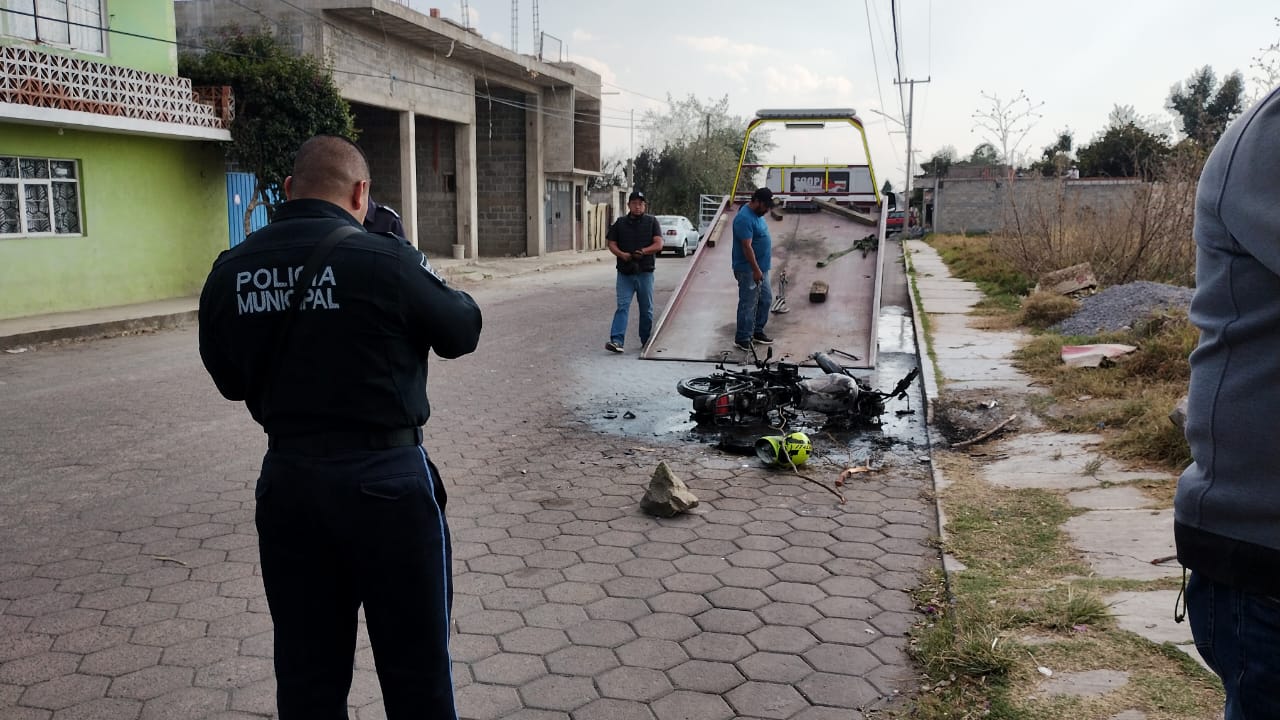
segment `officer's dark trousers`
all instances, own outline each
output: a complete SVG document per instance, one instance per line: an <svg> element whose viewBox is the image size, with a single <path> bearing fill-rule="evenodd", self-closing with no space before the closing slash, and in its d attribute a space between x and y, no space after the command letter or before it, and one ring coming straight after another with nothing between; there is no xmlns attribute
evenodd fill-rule
<svg viewBox="0 0 1280 720"><path fill-rule="evenodd" d="M449 534L444 514L445 492L437 472L421 447L405 447L388 450L351 452L321 457L269 450L257 486L256 522L259 533L263 580L274 626L278 705L281 720L347 720L347 694L352 681L359 606L363 606L387 718L391 720L456 719L448 644L451 591Z"/></svg>

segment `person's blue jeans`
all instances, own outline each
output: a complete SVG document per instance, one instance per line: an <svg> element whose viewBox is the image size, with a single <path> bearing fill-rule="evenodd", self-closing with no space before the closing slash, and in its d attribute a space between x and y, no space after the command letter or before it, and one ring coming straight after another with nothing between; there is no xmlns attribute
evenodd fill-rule
<svg viewBox="0 0 1280 720"><path fill-rule="evenodd" d="M1259 720L1280 718L1280 626L1280 599L1240 591L1230 586L1216 582L1193 571L1186 589L1187 614L1197 649L1206 662L1222 679L1225 691L1225 720Z"/></svg>
<svg viewBox="0 0 1280 720"><path fill-rule="evenodd" d="M639 272L628 276L618 271L616 285L617 304L610 331L610 340L621 347L624 342L632 296L636 297L638 308L638 321L641 346L648 344L653 323L653 302L654 272Z"/></svg>
<svg viewBox="0 0 1280 720"><path fill-rule="evenodd" d="M768 270L763 271L763 277L760 283L756 283L751 270L734 272L738 285L738 302L736 320L735 342L749 342L754 334L763 332L768 320L772 299Z"/></svg>

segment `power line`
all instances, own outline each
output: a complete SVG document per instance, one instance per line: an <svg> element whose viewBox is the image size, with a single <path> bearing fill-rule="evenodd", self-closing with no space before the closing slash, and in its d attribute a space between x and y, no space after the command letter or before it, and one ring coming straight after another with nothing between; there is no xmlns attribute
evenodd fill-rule
<svg viewBox="0 0 1280 720"><path fill-rule="evenodd" d="M905 189L908 205L910 202L910 192L911 188L913 159L912 154L912 138L914 102L914 87L916 83L925 84L931 82L931 77L923 80L914 80L894 81L900 86L909 85L911 99L909 112L906 116L905 128L907 133L907 145Z"/></svg>
<svg viewBox="0 0 1280 720"><path fill-rule="evenodd" d="M904 104L902 96L902 62L901 43L899 30L898 13L896 0L890 0L891 10L891 16L894 40L894 52L897 74L897 84L899 85L900 107ZM903 108L904 117L906 113L905 108Z"/></svg>
<svg viewBox="0 0 1280 720"><path fill-rule="evenodd" d="M623 92L663 104L668 104L669 100L656 98L636 91L625 88L615 84L602 81L602 85L617 89Z"/></svg>
<svg viewBox="0 0 1280 720"><path fill-rule="evenodd" d="M872 32L872 24L870 8L869 4L871 0L864 0L864 10L866 14L868 32L873 64L874 77L877 89L877 92L881 108L886 107L883 99L882 88L879 75L877 55L875 47L874 36ZM898 154L897 153L896 145L893 141L891 134L886 133L889 143L894 155ZM886 120L881 120L882 123L888 131L888 126Z"/></svg>

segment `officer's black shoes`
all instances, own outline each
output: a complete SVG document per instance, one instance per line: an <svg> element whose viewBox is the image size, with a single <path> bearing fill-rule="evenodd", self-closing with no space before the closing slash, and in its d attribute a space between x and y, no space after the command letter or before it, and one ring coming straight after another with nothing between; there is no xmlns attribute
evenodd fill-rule
<svg viewBox="0 0 1280 720"><path fill-rule="evenodd" d="M623 345L616 343L612 341L606 342L605 349L614 353L623 353L624 351Z"/></svg>

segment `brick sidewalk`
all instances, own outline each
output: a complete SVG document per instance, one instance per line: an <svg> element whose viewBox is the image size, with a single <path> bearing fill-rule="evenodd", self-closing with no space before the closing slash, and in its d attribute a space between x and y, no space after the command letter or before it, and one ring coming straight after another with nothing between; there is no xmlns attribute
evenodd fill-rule
<svg viewBox="0 0 1280 720"><path fill-rule="evenodd" d="M848 489L846 506L811 484L698 444L600 431L584 421L582 407L593 402L626 402L643 413L654 387L670 387L689 368L603 353L613 270L602 264L559 273L546 282L476 288L487 322L480 351L471 359L431 363L432 416L426 444L451 490L449 512L455 543L454 673L463 717L563 719L859 718L914 686L905 636L915 618L908 592L922 570L938 566L928 472L915 462L892 463ZM252 489L264 441L241 406L220 400L194 356L195 331L189 328L0 357L6 392L0 466L0 719L270 718L274 704L270 623L258 573ZM657 460L665 458L703 501L696 514L661 521L639 513L638 500ZM358 720L383 718L371 653L362 632L350 703ZM679 277L674 262L661 276L660 303Z"/></svg>

